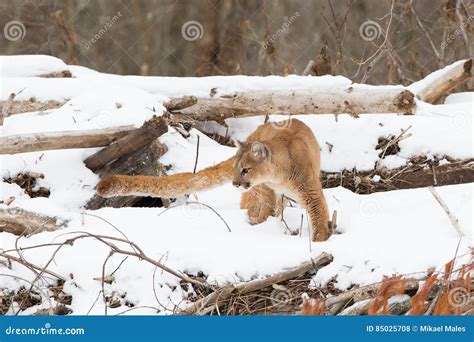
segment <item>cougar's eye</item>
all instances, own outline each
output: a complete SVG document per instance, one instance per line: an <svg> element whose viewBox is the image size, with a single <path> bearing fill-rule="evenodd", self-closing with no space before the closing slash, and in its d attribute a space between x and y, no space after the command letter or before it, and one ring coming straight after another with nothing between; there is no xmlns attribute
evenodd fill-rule
<svg viewBox="0 0 474 342"><path fill-rule="evenodd" d="M241 175L245 175L249 172L249 168L242 168L241 173Z"/></svg>

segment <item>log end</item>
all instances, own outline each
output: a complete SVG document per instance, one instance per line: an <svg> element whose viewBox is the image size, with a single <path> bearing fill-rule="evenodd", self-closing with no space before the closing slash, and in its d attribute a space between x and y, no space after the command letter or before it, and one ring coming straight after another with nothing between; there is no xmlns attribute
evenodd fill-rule
<svg viewBox="0 0 474 342"><path fill-rule="evenodd" d="M464 64L463 67L464 72L468 78L472 76L472 70L473 58L469 58Z"/></svg>
<svg viewBox="0 0 474 342"><path fill-rule="evenodd" d="M397 108L402 112L412 114L414 113L415 105L416 107L415 100L415 96L411 91L407 90L403 90L395 99L393 103L393 105Z"/></svg>
<svg viewBox="0 0 474 342"><path fill-rule="evenodd" d="M145 122L143 126L142 126L144 130L154 133L152 134L158 136L160 135L167 132L168 129L166 120L163 117L153 116L153 118Z"/></svg>

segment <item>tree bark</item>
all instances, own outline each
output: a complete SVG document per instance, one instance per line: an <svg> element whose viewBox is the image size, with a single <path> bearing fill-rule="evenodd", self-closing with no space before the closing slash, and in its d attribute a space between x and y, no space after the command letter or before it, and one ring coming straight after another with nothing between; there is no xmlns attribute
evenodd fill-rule
<svg viewBox="0 0 474 342"><path fill-rule="evenodd" d="M94 130L50 132L44 133L37 133L0 137L0 154L10 154L48 150L76 148L85 148L105 146L135 130L134 126L123 126L119 127Z"/></svg>
<svg viewBox="0 0 474 342"><path fill-rule="evenodd" d="M130 154L143 148L148 145L158 137L167 132L168 128L166 120L162 117L157 117L155 116L143 124L140 128L130 132L125 136L121 138L107 147L88 157L84 162L87 167L95 173L109 163L122 157Z"/></svg>
<svg viewBox="0 0 474 342"><path fill-rule="evenodd" d="M447 95L456 87L467 80L472 76L472 70L473 58L470 58L444 73L440 71L439 75L427 75L433 79L417 92L417 96L423 101L433 104L436 104L443 96ZM423 80L419 82L425 81Z"/></svg>
<svg viewBox="0 0 474 342"><path fill-rule="evenodd" d="M54 231L65 227L66 222L58 224L56 218L41 215L23 210L19 208L7 208L5 209L0 209L0 232L7 232L16 235L29 235L47 231Z"/></svg>
<svg viewBox="0 0 474 342"><path fill-rule="evenodd" d="M182 114L199 121L213 120L221 123L228 118L254 116L272 114L287 114L291 115L304 114L340 114L347 113L352 115L378 113L396 113L413 114L415 109L414 95L410 91L397 88L387 89L379 89L375 88L369 89L348 87L350 88L323 92L307 90L287 91L262 91L238 93L232 96L198 99L197 103L181 110L173 114Z"/></svg>

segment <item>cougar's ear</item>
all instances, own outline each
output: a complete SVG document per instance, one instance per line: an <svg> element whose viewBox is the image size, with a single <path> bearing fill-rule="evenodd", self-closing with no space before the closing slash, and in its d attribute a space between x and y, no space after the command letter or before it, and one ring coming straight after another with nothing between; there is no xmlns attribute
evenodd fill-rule
<svg viewBox="0 0 474 342"><path fill-rule="evenodd" d="M265 144L264 144L260 142L253 142L251 146L251 153L254 159L258 161L270 160L271 156L271 152L270 151Z"/></svg>
<svg viewBox="0 0 474 342"><path fill-rule="evenodd" d="M233 140L235 146L239 149L243 146L243 143L236 139L232 139L232 142Z"/></svg>

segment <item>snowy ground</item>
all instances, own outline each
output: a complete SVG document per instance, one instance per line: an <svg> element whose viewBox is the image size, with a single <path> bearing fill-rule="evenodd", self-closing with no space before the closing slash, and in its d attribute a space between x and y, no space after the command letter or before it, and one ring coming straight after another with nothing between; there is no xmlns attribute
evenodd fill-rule
<svg viewBox="0 0 474 342"><path fill-rule="evenodd" d="M0 156L1 176L7 179L25 171L40 172L46 177L37 184L51 189L50 198L31 198L17 185L0 182L0 201L14 195L15 200L10 206L56 216L69 222L67 228L56 232L43 233L19 240L20 247L64 241L77 231L122 237L116 228L153 258L160 259L173 269L195 274L201 270L212 283L238 282L263 277L300 263L325 251L334 255L334 261L315 276L313 285L323 284L336 276L337 287L344 289L354 284L366 284L378 281L385 275L414 273L421 277L432 267L439 269L454 256L459 242L458 256L469 252L472 245L474 184L440 187L436 189L458 220L466 237L460 241L447 216L427 188L358 195L342 188L324 190L331 211L338 210L338 234L321 243L309 243L307 219L304 219L302 235L291 236L279 219L272 218L257 226L249 226L244 211L239 209L239 191L228 185L197 195L198 200L217 210L231 228L231 233L213 211L196 204L183 205L167 210L160 208L129 208L86 211L82 207L92 195L99 178L83 165L82 161L98 148L26 153ZM208 96L211 88L218 87L218 94L244 90L277 89L324 89L349 86L351 81L343 77L248 77L244 76L192 78L122 76L103 74L79 66L68 66L58 59L45 56L0 57L0 99L5 100L11 92L23 91L17 99L69 101L59 109L9 116L1 129L1 135L54 131L92 129L132 124L138 126L153 115L162 113L162 103L171 96L189 95ZM322 170L335 172L347 169L372 170L379 156L375 148L379 138L399 133L410 126L411 137L400 142L400 153L385 158L383 166L394 168L404 165L410 157L423 154L441 159L445 156L462 159L474 157L472 129L474 93L451 94L441 106L419 103L415 116L398 116L394 114L368 115L356 119L342 114L336 123L334 115L300 116L313 130L322 148ZM69 278L63 290L73 296L72 309L75 314L104 314L104 304L101 297L95 302L102 289L101 282L93 279L102 275L102 266L110 251L107 247L90 238L62 248L48 269ZM179 279L158 270L154 276L155 266L129 257L114 274L115 282L105 285L106 293L126 294L125 298L139 308L127 314L154 314L156 306L166 315L179 303L185 304L187 295L179 286ZM162 163L172 165L171 173L193 170L198 133L201 137L198 170L232 156L236 149L222 146L196 130L186 139L172 129L159 139L170 148L161 159ZM2 274L16 277L0 276L0 288L16 289L35 277L33 272L14 262L11 269L0 265ZM231 135L241 141L262 122L263 118L228 119ZM43 265L51 258L54 246L23 251L23 257L34 264ZM285 212L285 219L291 229L298 230L303 209L289 207ZM36 78L37 74L69 69L76 78L67 79ZM2 250L14 249L16 236L0 232ZM111 274L124 259L124 255L114 255L108 261L105 274ZM44 300L41 304L21 313L30 314L51 304ZM108 309L108 314L117 314L127 308ZM272 120L284 120L285 116L272 116ZM330 152L326 141L334 146Z"/></svg>

